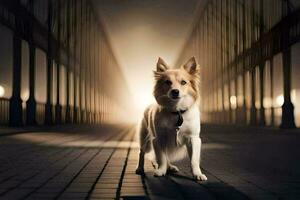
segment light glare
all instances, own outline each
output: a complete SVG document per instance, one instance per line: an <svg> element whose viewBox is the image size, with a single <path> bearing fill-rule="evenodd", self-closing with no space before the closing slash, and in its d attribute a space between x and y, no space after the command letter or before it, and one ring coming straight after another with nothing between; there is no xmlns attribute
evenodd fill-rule
<svg viewBox="0 0 300 200"><path fill-rule="evenodd" d="M231 96L230 99L230 103L232 108L235 109L236 109L237 103L237 97L235 96Z"/></svg>
<svg viewBox="0 0 300 200"><path fill-rule="evenodd" d="M276 102L277 106L282 106L284 102L284 98L283 95L280 95L276 97Z"/></svg>
<svg viewBox="0 0 300 200"><path fill-rule="evenodd" d="M153 98L152 93L145 90L135 94L134 97L134 101L137 111L138 109L139 114L143 113L144 109L151 104L155 102L154 97Z"/></svg>
<svg viewBox="0 0 300 200"><path fill-rule="evenodd" d="M5 91L4 87L0 85L0 97L4 97Z"/></svg>

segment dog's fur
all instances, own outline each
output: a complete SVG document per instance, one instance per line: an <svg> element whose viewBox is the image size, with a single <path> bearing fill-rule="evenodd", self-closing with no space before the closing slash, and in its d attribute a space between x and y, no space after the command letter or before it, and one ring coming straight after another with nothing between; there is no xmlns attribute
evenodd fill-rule
<svg viewBox="0 0 300 200"><path fill-rule="evenodd" d="M191 167L193 176L198 180L207 180L206 176L201 172L200 165L201 142L200 135L200 122L199 99L199 68L194 57L193 57L179 69L171 69L160 57L157 63L157 69L154 73L156 83L154 89L154 94L157 104L151 105L145 110L144 115L139 128L140 151L139 158L139 163L135 173L140 174L144 174L144 155L154 149L155 158L151 161L155 169L154 176L164 176L168 171L178 171L177 167L170 162L182 158L182 152L186 148L191 161ZM177 111L185 111L182 115L183 119L183 123L179 130L178 138L176 135L176 123L178 119ZM175 98L172 95L172 90L179 90L179 96Z"/></svg>

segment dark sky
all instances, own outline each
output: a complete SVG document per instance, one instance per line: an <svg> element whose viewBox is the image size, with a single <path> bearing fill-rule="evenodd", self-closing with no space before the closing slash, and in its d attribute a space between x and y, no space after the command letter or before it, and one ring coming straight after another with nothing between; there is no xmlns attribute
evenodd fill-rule
<svg viewBox="0 0 300 200"><path fill-rule="evenodd" d="M139 101L142 97L145 103L151 99L153 83L152 72L155 68L158 57L162 57L165 61L171 65L174 63L190 31L196 9L202 6L206 0L125 0L93 0L94 5L106 28L115 53L124 73L125 77L128 81L129 86L132 92Z"/></svg>

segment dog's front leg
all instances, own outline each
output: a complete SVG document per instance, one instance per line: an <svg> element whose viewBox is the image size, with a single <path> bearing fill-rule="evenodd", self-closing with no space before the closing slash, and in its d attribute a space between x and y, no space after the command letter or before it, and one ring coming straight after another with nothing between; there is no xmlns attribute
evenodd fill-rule
<svg viewBox="0 0 300 200"><path fill-rule="evenodd" d="M156 158L157 159L158 167L159 168L155 169L154 176L164 176L166 174L167 170L167 158L165 152L164 153L157 139L154 139L153 142L153 146Z"/></svg>
<svg viewBox="0 0 300 200"><path fill-rule="evenodd" d="M144 175L144 158L145 154L143 149L140 149L139 158L138 166L136 170L136 174L143 175Z"/></svg>
<svg viewBox="0 0 300 200"><path fill-rule="evenodd" d="M194 177L198 180L203 180L203 181L207 180L207 177L201 172L200 165L201 146L201 139L198 137L191 137L190 143L187 146L188 153L190 158L191 162L192 173Z"/></svg>

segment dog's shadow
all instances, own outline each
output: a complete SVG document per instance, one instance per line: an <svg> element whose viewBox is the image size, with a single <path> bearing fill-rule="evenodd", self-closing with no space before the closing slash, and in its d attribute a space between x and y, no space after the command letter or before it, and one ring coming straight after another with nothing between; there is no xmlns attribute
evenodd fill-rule
<svg viewBox="0 0 300 200"><path fill-rule="evenodd" d="M240 200L249 199L247 196L237 190L233 187L217 179L210 174L206 172L206 174L208 177L208 181L198 181L194 179L191 175L180 172L176 173L169 173L165 176L161 177L154 177L152 172L146 172L145 175L141 176L145 187L147 192L151 199L188 199L192 198L211 199L223 199L227 200L231 199L236 200L234 199Z"/></svg>

